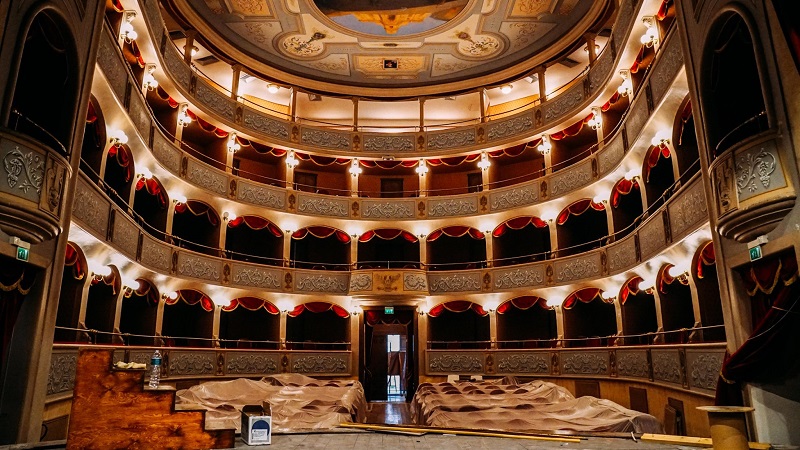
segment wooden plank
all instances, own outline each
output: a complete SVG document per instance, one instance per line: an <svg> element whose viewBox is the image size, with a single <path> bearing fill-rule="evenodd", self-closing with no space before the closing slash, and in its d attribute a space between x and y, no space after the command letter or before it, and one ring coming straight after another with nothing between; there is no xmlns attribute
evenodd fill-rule
<svg viewBox="0 0 800 450"><path fill-rule="evenodd" d="M655 442L669 444L693 446L698 447L711 448L713 445L711 438L707 438L683 436L652 434L645 433L639 438L643 441ZM749 445L751 450L768 450L772 449L771 444L754 442L750 442Z"/></svg>
<svg viewBox="0 0 800 450"><path fill-rule="evenodd" d="M362 429L376 431L385 431L396 432L400 431L412 433L424 433L445 434L475 436L508 438L534 440L569 443L580 443L581 439L577 438L561 437L513 433L495 432L474 431L459 429L455 429L424 427L389 426L381 425L362 424L354 423L341 423L340 427Z"/></svg>

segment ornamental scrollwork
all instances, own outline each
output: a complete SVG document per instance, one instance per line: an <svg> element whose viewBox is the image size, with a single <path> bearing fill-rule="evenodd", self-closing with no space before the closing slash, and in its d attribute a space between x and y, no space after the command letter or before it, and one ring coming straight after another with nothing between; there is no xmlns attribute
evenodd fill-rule
<svg viewBox="0 0 800 450"><path fill-rule="evenodd" d="M757 180L762 185L764 190L769 188L771 180L771 175L775 172L777 165L777 158L772 153L765 151L763 148L757 151L749 151L741 155L737 155L735 167L737 194L742 198L742 192L747 190L750 194L760 189L756 184Z"/></svg>
<svg viewBox="0 0 800 450"><path fill-rule="evenodd" d="M568 92L559 96L551 102L544 103L544 120L548 122L552 121L563 115L580 104L583 99L583 87L579 82L575 87L571 88Z"/></svg>
<svg viewBox="0 0 800 450"><path fill-rule="evenodd" d="M477 213L477 206L474 199L470 198L471 199L451 199L439 201L440 200L428 200L428 217L444 217L468 215Z"/></svg>
<svg viewBox="0 0 800 450"><path fill-rule="evenodd" d="M362 204L363 211L361 215L365 218L380 219L384 218L389 219L413 218L413 210L414 206L413 202L371 202L363 201Z"/></svg>
<svg viewBox="0 0 800 450"><path fill-rule="evenodd" d="M350 286L349 291L352 292L364 291L368 291L372 290L372 278L371 274L352 274L350 280Z"/></svg>
<svg viewBox="0 0 800 450"><path fill-rule="evenodd" d="M73 389L75 380L77 363L77 354L54 354L51 359L50 368L48 376L47 395L57 394L57 393L69 391Z"/></svg>
<svg viewBox="0 0 800 450"><path fill-rule="evenodd" d="M245 183L240 183L237 192L237 196L238 200L261 206L269 207L275 209L284 209L285 205L285 195L283 192L279 193L262 186L257 186Z"/></svg>
<svg viewBox="0 0 800 450"><path fill-rule="evenodd" d="M647 356L645 351L637 352L623 352L617 351L617 371L620 376L643 378L649 378L649 368L647 360Z"/></svg>
<svg viewBox="0 0 800 450"><path fill-rule="evenodd" d="M115 94L120 101L124 98L125 91L125 87L127 83L128 77L118 54L111 43L110 38L104 36L100 41L97 57L97 63L105 75Z"/></svg>
<svg viewBox="0 0 800 450"><path fill-rule="evenodd" d="M204 104L218 114L227 119L233 120L235 112L235 103L229 98L222 95L215 90L205 85L205 82L198 81L195 96L195 98Z"/></svg>
<svg viewBox="0 0 800 450"><path fill-rule="evenodd" d="M175 354L171 351L169 362L169 373L171 376L180 375L202 375L215 373L215 357L212 353L204 354L182 353Z"/></svg>
<svg viewBox="0 0 800 450"><path fill-rule="evenodd" d="M365 136L364 141L364 150L370 152L385 151L389 152L394 151L414 151L414 140L413 136Z"/></svg>
<svg viewBox="0 0 800 450"><path fill-rule="evenodd" d="M348 209L349 203L345 200L331 200L324 198L311 198L301 195L298 207L299 212L312 215L318 215L340 217L348 217Z"/></svg>
<svg viewBox="0 0 800 450"><path fill-rule="evenodd" d="M497 368L498 373L549 373L550 371L548 363L549 357L545 355L533 354L517 354L504 357L500 356Z"/></svg>
<svg viewBox="0 0 800 450"><path fill-rule="evenodd" d="M600 269L598 263L594 259L582 258L577 259L562 265L559 269L556 277L557 281L562 282L576 280L600 274Z"/></svg>
<svg viewBox="0 0 800 450"><path fill-rule="evenodd" d="M656 252L660 249L665 246L666 236L665 237L664 223L661 214L651 216L652 218L648 223L643 226L639 234L640 251L643 258Z"/></svg>
<svg viewBox="0 0 800 450"><path fill-rule="evenodd" d="M466 146L474 145L476 141L476 138L474 130L463 130L465 131L460 131L445 133L441 133L428 136L428 148L434 150L463 147Z"/></svg>
<svg viewBox="0 0 800 450"><path fill-rule="evenodd" d="M452 274L454 275L436 276L429 276L429 280L430 292L450 292L473 291L481 291L481 284L478 276L472 275Z"/></svg>
<svg viewBox="0 0 800 450"><path fill-rule="evenodd" d="M285 140L289 140L289 132L287 124L256 113L248 109L245 109L243 115L243 123L246 127L263 133L267 135L279 138Z"/></svg>
<svg viewBox="0 0 800 450"><path fill-rule="evenodd" d="M139 233L137 228L127 220L117 216L114 226L113 242L128 254L135 255L137 250Z"/></svg>
<svg viewBox="0 0 800 450"><path fill-rule="evenodd" d="M44 158L38 153L31 151L26 154L21 151L17 145L13 150L5 155L3 161L6 174L6 182L9 188L20 190L27 195L30 190L36 191L37 197L41 194L41 190L44 177Z"/></svg>
<svg viewBox="0 0 800 450"><path fill-rule="evenodd" d="M227 177L217 173L190 160L190 165L187 175L187 179L192 182L201 187L216 193L224 195L227 193Z"/></svg>
<svg viewBox="0 0 800 450"><path fill-rule="evenodd" d="M89 188L83 182L79 182L76 191L75 200L73 210L73 215L85 223L84 224L98 232L103 236L106 234L108 225L108 205L104 202Z"/></svg>
<svg viewBox="0 0 800 450"><path fill-rule="evenodd" d="M155 132L153 140L153 154L157 160L158 160L167 168L174 173L178 173L180 171L181 159L181 153L174 147L165 140L159 132Z"/></svg>
<svg viewBox="0 0 800 450"><path fill-rule="evenodd" d="M269 271L256 268L242 267L236 267L234 271L233 280L233 284L271 289L280 289L281 283L282 273L278 271Z"/></svg>
<svg viewBox="0 0 800 450"><path fill-rule="evenodd" d="M682 379L679 358L677 353L672 353L652 352L653 378L659 380L678 384L682 384Z"/></svg>
<svg viewBox="0 0 800 450"><path fill-rule="evenodd" d="M599 152L597 159L598 159L598 170L600 174L605 174L615 167L622 159L624 155L623 139L619 138L614 138L612 142Z"/></svg>
<svg viewBox="0 0 800 450"><path fill-rule="evenodd" d="M659 101L670 85L684 63L683 56L680 46L679 40L673 39L669 41L669 46L664 52L663 56L659 59L658 64L654 69L650 83L654 102Z"/></svg>
<svg viewBox="0 0 800 450"><path fill-rule="evenodd" d="M341 149L350 149L350 143L349 136L337 133L317 130L303 129L301 135L301 139L304 144L328 148Z"/></svg>
<svg viewBox="0 0 800 450"><path fill-rule="evenodd" d="M404 274L404 290L409 291L427 291L428 288L427 283L427 279L424 275L418 274Z"/></svg>
<svg viewBox="0 0 800 450"><path fill-rule="evenodd" d="M487 135L489 141L501 139L519 134L533 127L533 121L531 115L526 115L501 122L491 123Z"/></svg>
<svg viewBox="0 0 800 450"><path fill-rule="evenodd" d="M637 262L637 257L635 249L635 243L633 239L629 239L611 246L607 248L608 261L609 271L615 271L632 266Z"/></svg>
<svg viewBox="0 0 800 450"><path fill-rule="evenodd" d="M219 281L220 277L220 272L219 263L205 260L200 258L187 255L184 254L180 265L178 271L179 274L196 278L210 280Z"/></svg>
<svg viewBox="0 0 800 450"><path fill-rule="evenodd" d="M179 56L176 49L164 51L164 55L165 65L175 81L177 81L179 85L188 90L190 84L191 74L189 67L187 67Z"/></svg>
<svg viewBox="0 0 800 450"><path fill-rule="evenodd" d="M149 238L145 237L142 243L142 247L141 262L147 267L159 269L163 271L169 271L171 264L171 249L163 244L152 241Z"/></svg>
<svg viewBox="0 0 800 450"><path fill-rule="evenodd" d="M708 210L701 184L698 183L684 191L679 198L671 203L669 207L670 217L670 224L672 228L672 234L673 238L680 236L685 231L695 224L708 220Z"/></svg>
<svg viewBox="0 0 800 450"><path fill-rule="evenodd" d="M612 66L614 57L613 59L611 52L604 52L591 69L589 76L589 91L594 92L604 84L605 79L609 76Z"/></svg>
<svg viewBox="0 0 800 450"><path fill-rule="evenodd" d="M608 355L597 353L576 353L563 356L563 374L606 374L608 371Z"/></svg>
<svg viewBox="0 0 800 450"><path fill-rule="evenodd" d="M348 373L347 363L344 357L334 356L311 355L309 356L301 357L294 360L291 370L295 373L307 374L308 373L314 374L331 373Z"/></svg>
<svg viewBox="0 0 800 450"><path fill-rule="evenodd" d="M529 268L519 268L512 270L495 274L495 289L504 289L535 286L544 284L544 275L542 267L531 267Z"/></svg>
<svg viewBox="0 0 800 450"><path fill-rule="evenodd" d="M470 355L435 355L430 357L429 368L430 372L461 373L478 373L483 372L483 366L479 357Z"/></svg>
<svg viewBox="0 0 800 450"><path fill-rule="evenodd" d="M535 184L531 184L531 185L514 188L501 193L494 193L490 192L490 206L493 211L513 208L534 203L539 200L538 191Z"/></svg>
<svg viewBox="0 0 800 450"><path fill-rule="evenodd" d="M692 360L690 377L692 386L698 387L703 389L712 390L716 389L720 371L723 361L723 354L701 354Z"/></svg>
<svg viewBox="0 0 800 450"><path fill-rule="evenodd" d="M550 183L552 187L552 196L560 195L573 190L577 188L588 184L592 181L592 177L589 165L583 165L570 168L565 170L565 173L552 177Z"/></svg>
<svg viewBox="0 0 800 450"><path fill-rule="evenodd" d="M225 372L228 374L271 374L278 373L278 364L274 355L238 354L229 353L227 356L227 362Z"/></svg>
<svg viewBox="0 0 800 450"><path fill-rule="evenodd" d="M346 293L348 288L346 276L316 275L298 274L295 288L297 291L316 292Z"/></svg>

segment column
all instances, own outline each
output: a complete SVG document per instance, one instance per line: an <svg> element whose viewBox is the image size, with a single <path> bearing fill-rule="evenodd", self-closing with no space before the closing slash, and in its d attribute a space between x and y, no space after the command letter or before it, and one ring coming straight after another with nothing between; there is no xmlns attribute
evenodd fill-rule
<svg viewBox="0 0 800 450"><path fill-rule="evenodd" d="M482 88L479 92L479 98L480 118L480 122L483 123L487 122L486 111L487 107L486 102L486 90Z"/></svg>
<svg viewBox="0 0 800 450"><path fill-rule="evenodd" d="M122 305L125 297L127 287L126 287L123 282L122 287L116 296L115 312L114 321L112 329L113 333L121 333L120 326ZM124 345L126 344L120 334L114 334L111 339L112 344L119 344Z"/></svg>
<svg viewBox="0 0 800 450"><path fill-rule="evenodd" d="M491 343L490 348L495 349L498 347L497 342L497 314L496 310L489 310L490 328L490 337Z"/></svg>
<svg viewBox="0 0 800 450"><path fill-rule="evenodd" d="M425 129L425 121L424 108L425 98L420 98L419 101L419 131L424 133Z"/></svg>
<svg viewBox="0 0 800 450"><path fill-rule="evenodd" d="M699 296L696 283L693 276L687 274L688 281L687 285L689 286L691 292L694 322L693 326L696 328L703 326L702 319L701 310L699 302ZM704 338L702 330L691 331L689 338L689 342L702 342Z"/></svg>
<svg viewBox="0 0 800 450"><path fill-rule="evenodd" d="M358 125L359 105L359 101L358 97L354 97L352 98L353 106L353 131L356 132L358 131L359 123Z"/></svg>
<svg viewBox="0 0 800 450"><path fill-rule="evenodd" d="M559 246L558 248L557 229L557 223L555 219L551 219L547 221L548 223L548 229L550 238L550 242L551 258L555 258L557 253Z"/></svg>
<svg viewBox="0 0 800 450"><path fill-rule="evenodd" d="M176 199L172 199L169 203L167 215L167 222L165 228L165 234L168 236L172 236L172 230L173 222L175 211L175 207L177 203L178 203Z"/></svg>
<svg viewBox="0 0 800 450"><path fill-rule="evenodd" d="M228 225L229 221L231 220L228 212L226 210L223 214L223 219L221 223L219 228L220 232L219 239L219 247L222 251L221 254L224 258L226 255L225 251L226 249L226 245Z"/></svg>
<svg viewBox="0 0 800 450"><path fill-rule="evenodd" d="M222 309L222 305L215 305L213 313L212 337L213 341L213 348L220 348L220 326Z"/></svg>
<svg viewBox="0 0 800 450"><path fill-rule="evenodd" d="M297 92L296 88L292 87L290 91L290 108L289 113L291 122L294 123L297 121L297 117L296 113L297 107Z"/></svg>
<svg viewBox="0 0 800 450"><path fill-rule="evenodd" d="M351 361L351 375L357 376L359 368L360 344L360 321L363 314L351 314L349 319L350 323L350 339Z"/></svg>
<svg viewBox="0 0 800 450"><path fill-rule="evenodd" d="M426 359L428 348L428 318L427 314L420 314L418 317L417 336L418 341L417 346L418 350L419 348L417 365L420 376L420 382L423 382L422 376L427 370ZM426 305L424 299L417 307L418 311Z"/></svg>
<svg viewBox="0 0 800 450"><path fill-rule="evenodd" d="M351 197L358 197L359 187L358 180L359 174L350 174L349 179L349 189ZM356 159L352 159L355 164L359 164ZM352 164L351 162L351 167L353 167ZM358 165L354 167L359 167Z"/></svg>
<svg viewBox="0 0 800 450"><path fill-rule="evenodd" d="M291 247L292 239L291 235L294 230L286 230L286 234L283 240L283 258L285 267L291 267L292 265L291 256L292 258L291 251Z"/></svg>
<svg viewBox="0 0 800 450"><path fill-rule="evenodd" d="M183 128L186 124L183 120L183 116L185 115L187 110L189 106L188 103L183 103L178 105L177 109L176 124L175 138L174 142L179 147L182 139L182 134Z"/></svg>
<svg viewBox="0 0 800 450"><path fill-rule="evenodd" d="M231 68L232 68L232 76L231 97L234 101L238 99L239 84L240 82L241 72L242 66L238 64L234 64Z"/></svg>
<svg viewBox="0 0 800 450"><path fill-rule="evenodd" d="M295 166L287 164L285 164L286 168L285 176L286 182L286 188L292 188L294 184L294 174ZM293 156L293 152L288 152L284 157L284 163L291 153Z"/></svg>
<svg viewBox="0 0 800 450"><path fill-rule="evenodd" d="M91 280L91 271L86 274L89 279L84 285L81 294L81 300L79 309L78 320L78 328L86 329L85 322L86 312L87 308L89 291L92 285ZM76 332L76 336L79 340L81 338L77 334L81 332Z"/></svg>
<svg viewBox="0 0 800 450"><path fill-rule="evenodd" d="M615 314L616 322L617 336L624 335L623 328L622 309L622 305L619 298L615 296L614 300ZM624 345L625 343L618 339L615 342L616 345Z"/></svg>
<svg viewBox="0 0 800 450"><path fill-rule="evenodd" d="M279 332L280 347L281 351L286 349L287 323L287 319L288 315L286 311L281 311L280 313Z"/></svg>
<svg viewBox="0 0 800 450"><path fill-rule="evenodd" d="M419 193L419 197L426 197L427 195L427 188L428 190L427 181L428 177L424 174L422 173L418 173ZM420 163L424 164L428 164L421 161L423 161L424 160L420 159Z"/></svg>
<svg viewBox="0 0 800 450"><path fill-rule="evenodd" d="M420 258L421 266L423 270L428 261L427 256L427 246L426 235L422 235L417 237L419 237L420 253Z"/></svg>
<svg viewBox="0 0 800 450"><path fill-rule="evenodd" d="M565 347L564 343L565 333L565 329L564 312L563 308L561 304L554 306L554 310L556 314L556 318L557 338L558 339L557 346L559 348Z"/></svg>
<svg viewBox="0 0 800 450"><path fill-rule="evenodd" d="M486 258L486 266L490 268L494 266L493 261L494 257L493 248L493 238L491 234L491 230L483 232L485 233Z"/></svg>
<svg viewBox="0 0 800 450"><path fill-rule="evenodd" d="M155 335L160 337L163 336L163 327L164 309L166 305L166 300L163 296L159 301L157 308L155 330ZM157 339L155 343L158 346L163 346L164 344L163 339Z"/></svg>
<svg viewBox="0 0 800 450"><path fill-rule="evenodd" d="M545 75L546 67L543 65L536 70L538 80L539 88L539 97L541 103L547 101L547 93L546 88Z"/></svg>
<svg viewBox="0 0 800 450"><path fill-rule="evenodd" d="M664 332L663 323L663 319L662 315L661 306L660 293L658 292L657 283L652 290L654 298L655 306L655 310L657 321L657 332ZM653 343L659 344L664 343L665 339L664 334L658 334L655 338Z"/></svg>
<svg viewBox="0 0 800 450"><path fill-rule="evenodd" d="M350 265L351 269L355 269L358 261L358 236L356 235L351 236L350 255Z"/></svg>
<svg viewBox="0 0 800 450"><path fill-rule="evenodd" d="M186 34L186 39L184 49L184 61L187 65L191 65L192 61L192 50L194 46L194 41L197 33L196 30L188 30L184 33Z"/></svg>
<svg viewBox="0 0 800 450"><path fill-rule="evenodd" d="M587 33L584 37L587 45L587 49L589 60L589 65L592 66L597 58L596 42L595 41L596 35L592 33Z"/></svg>

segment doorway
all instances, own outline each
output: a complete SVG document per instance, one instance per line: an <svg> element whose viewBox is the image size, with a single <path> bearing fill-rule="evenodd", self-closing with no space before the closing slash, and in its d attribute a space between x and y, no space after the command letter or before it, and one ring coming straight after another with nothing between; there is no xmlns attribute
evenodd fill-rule
<svg viewBox="0 0 800 450"><path fill-rule="evenodd" d="M364 387L367 400L371 402L405 402L413 396L418 381L415 368L416 348L415 350L416 309L412 307L377 308L369 309L364 307L363 344L360 375L360 380Z"/></svg>

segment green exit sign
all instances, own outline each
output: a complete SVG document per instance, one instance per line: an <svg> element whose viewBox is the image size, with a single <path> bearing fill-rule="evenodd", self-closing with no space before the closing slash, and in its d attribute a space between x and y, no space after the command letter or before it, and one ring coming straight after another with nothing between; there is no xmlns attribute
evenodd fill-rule
<svg viewBox="0 0 800 450"><path fill-rule="evenodd" d="M763 255L762 256L762 251L760 246L756 246L749 249L750 262L751 261L755 261L761 259Z"/></svg>
<svg viewBox="0 0 800 450"><path fill-rule="evenodd" d="M394 314L394 307L390 306L386 306L384 309L384 313L387 314Z"/></svg>
<svg viewBox="0 0 800 450"><path fill-rule="evenodd" d="M16 258L18 260L24 261L28 261L29 257L29 249L22 247L17 247Z"/></svg>

